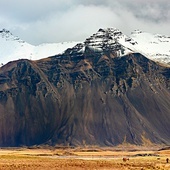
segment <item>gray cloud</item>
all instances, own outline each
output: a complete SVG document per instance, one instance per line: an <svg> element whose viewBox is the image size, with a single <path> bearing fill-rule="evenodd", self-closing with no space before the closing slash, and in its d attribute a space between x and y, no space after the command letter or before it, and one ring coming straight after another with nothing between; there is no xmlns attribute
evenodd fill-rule
<svg viewBox="0 0 170 170"><path fill-rule="evenodd" d="M135 29L139 29L150 32L170 35L170 14L169 10L170 6L168 0L149 0L145 1L141 0L114 0L116 1L108 0L103 1L101 0L85 0L87 1L79 0L36 0L28 0L30 1L17 0L13 1L9 0L0 0L1 5L0 8L0 24L2 28L6 28L10 30L15 34L27 41L33 44L37 44L45 42L54 42L69 41L73 40L78 41L82 41L100 28L103 27L115 27L128 34Z"/></svg>

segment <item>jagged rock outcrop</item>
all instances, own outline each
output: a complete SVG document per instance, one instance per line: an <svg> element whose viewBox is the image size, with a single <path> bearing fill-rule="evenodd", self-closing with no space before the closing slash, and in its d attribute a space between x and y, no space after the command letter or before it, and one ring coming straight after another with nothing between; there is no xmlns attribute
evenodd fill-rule
<svg viewBox="0 0 170 170"><path fill-rule="evenodd" d="M170 68L162 66L150 60L138 53L130 53L123 56L117 54L125 50L106 30L98 30L99 39L95 35L88 39L83 44L79 44L73 48L66 50L63 54L36 61L22 60L11 62L0 68L0 146L11 146L30 145L46 143L53 145L91 145L110 146L120 144L124 142L136 144L141 144L145 141L149 141L155 143L170 143L169 128L170 130L170 89ZM113 35L115 31L110 31ZM93 41L97 40L98 44Z"/></svg>

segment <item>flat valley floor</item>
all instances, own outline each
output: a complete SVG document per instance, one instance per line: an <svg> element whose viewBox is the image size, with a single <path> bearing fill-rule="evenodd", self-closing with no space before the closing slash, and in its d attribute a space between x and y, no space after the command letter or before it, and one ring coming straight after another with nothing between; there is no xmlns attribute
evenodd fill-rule
<svg viewBox="0 0 170 170"><path fill-rule="evenodd" d="M160 150L160 147L154 147L120 146L122 147L104 148L93 147L75 148L48 147L16 148L0 148L0 170L120 170L170 170L170 146ZM167 157L169 160L168 162Z"/></svg>

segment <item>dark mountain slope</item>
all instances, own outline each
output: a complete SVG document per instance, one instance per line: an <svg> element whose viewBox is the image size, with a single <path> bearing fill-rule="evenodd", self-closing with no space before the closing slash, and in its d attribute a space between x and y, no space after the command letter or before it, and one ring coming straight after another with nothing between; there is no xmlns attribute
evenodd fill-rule
<svg viewBox="0 0 170 170"><path fill-rule="evenodd" d="M146 58L138 53L133 53L120 57L119 53L124 51L124 47L115 40L110 43L111 38L107 32L101 42L94 42L97 37L100 41L102 37L100 32L100 34L86 40L84 44L77 44L74 48L66 50L64 54L51 57L37 61L21 60L11 62L0 68L0 146L11 146L30 145L46 143L53 145L57 144L68 145L94 145L107 146L116 145L125 141L129 143L138 144L148 141L155 143L163 143L170 144L170 137L169 133L170 125L170 68L164 67ZM120 32L113 32L117 36Z"/></svg>
<svg viewBox="0 0 170 170"><path fill-rule="evenodd" d="M80 56L84 60L77 61L72 60L65 61L58 59L56 67L52 72L50 66L48 72L46 68L44 71L51 79L56 86L59 82L59 92L63 99L62 106L65 109L63 114L68 116L66 125L54 135L54 142L61 143L65 141L72 144L78 144L85 142L88 144L98 144L103 145L120 144L125 137L128 143L141 143L142 135L154 142L169 142L169 122L170 116L169 97L169 69L162 67L147 59L143 56L139 54L133 54L120 58L111 58L112 55L107 55L91 54L88 50L89 56ZM40 62L38 65L43 69L45 66L45 62ZM59 80L55 81L55 77L60 77ZM70 68L67 70L68 62ZM54 58L54 63L56 62Z"/></svg>
<svg viewBox="0 0 170 170"><path fill-rule="evenodd" d="M47 80L40 75L40 72L28 61L24 60L15 63L11 63L2 68L1 73L0 85L1 89L0 96L0 143L1 146L10 146L27 145L31 145L36 143L40 143L39 144L48 140L49 136L54 130L56 126L54 117L56 117L59 112L59 107L55 101L55 97L49 91L49 95L45 96L46 87L46 83L49 84ZM4 69L8 69L7 71L2 70Z"/></svg>

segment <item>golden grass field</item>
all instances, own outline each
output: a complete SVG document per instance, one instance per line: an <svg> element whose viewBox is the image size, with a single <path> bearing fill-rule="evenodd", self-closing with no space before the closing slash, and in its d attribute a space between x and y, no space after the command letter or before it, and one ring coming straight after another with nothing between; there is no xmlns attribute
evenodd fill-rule
<svg viewBox="0 0 170 170"><path fill-rule="evenodd" d="M120 170L170 170L170 160L168 164L165 159L170 158L170 151L169 149L158 151L159 148L153 147L124 147L102 148L87 148L89 147L81 148L52 148L0 148L0 170ZM127 161L122 161L123 157L130 159Z"/></svg>

